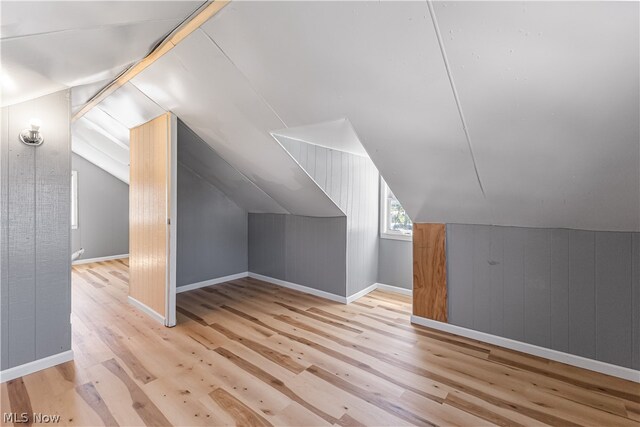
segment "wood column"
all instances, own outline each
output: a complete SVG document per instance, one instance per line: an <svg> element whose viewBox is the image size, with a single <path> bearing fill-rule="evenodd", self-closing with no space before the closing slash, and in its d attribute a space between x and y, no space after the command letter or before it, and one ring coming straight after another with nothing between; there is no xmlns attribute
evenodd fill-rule
<svg viewBox="0 0 640 427"><path fill-rule="evenodd" d="M447 322L447 282L446 259L446 224L432 224L414 224L413 229L413 315L443 322Z"/></svg>
<svg viewBox="0 0 640 427"><path fill-rule="evenodd" d="M169 276L170 270L169 247L170 238L169 221L171 214L170 196L171 190L171 113L165 113L157 118L130 130L130 186L129 227L130 231L129 278L129 296L136 302L145 306L166 321L169 315L167 311L167 300L170 281Z"/></svg>

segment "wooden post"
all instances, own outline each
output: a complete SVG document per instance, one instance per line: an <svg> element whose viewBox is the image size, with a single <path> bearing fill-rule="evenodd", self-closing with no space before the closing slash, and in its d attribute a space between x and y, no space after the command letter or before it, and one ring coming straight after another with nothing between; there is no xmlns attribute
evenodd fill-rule
<svg viewBox="0 0 640 427"><path fill-rule="evenodd" d="M443 322L447 322L447 282L446 259L446 224L414 224L413 231L413 315Z"/></svg>

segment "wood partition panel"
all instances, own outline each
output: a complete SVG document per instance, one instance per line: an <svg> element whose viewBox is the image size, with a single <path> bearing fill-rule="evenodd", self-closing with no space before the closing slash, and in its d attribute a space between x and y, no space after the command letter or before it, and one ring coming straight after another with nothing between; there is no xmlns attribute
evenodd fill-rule
<svg viewBox="0 0 640 427"><path fill-rule="evenodd" d="M413 315L443 322L447 322L447 283L446 260L446 224L414 224L413 231Z"/></svg>
<svg viewBox="0 0 640 427"><path fill-rule="evenodd" d="M170 270L169 245L170 241L169 220L171 216L171 143L172 134L170 113L166 113L144 124L132 129L130 135L130 227L130 244L129 295L139 307L146 311L151 310L156 313L148 313L165 323L170 314L167 307L170 282L169 276Z"/></svg>

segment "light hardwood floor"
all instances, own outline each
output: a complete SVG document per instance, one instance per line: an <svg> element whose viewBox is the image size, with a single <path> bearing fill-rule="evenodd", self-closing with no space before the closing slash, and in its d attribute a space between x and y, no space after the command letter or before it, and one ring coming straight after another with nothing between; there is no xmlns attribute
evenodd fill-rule
<svg viewBox="0 0 640 427"><path fill-rule="evenodd" d="M238 425L263 426L274 425L309 426L314 425L371 426L432 425L502 425L509 426L560 425L640 426L640 385L409 324L410 298L376 291L346 306L252 279L243 279L178 295L178 326L168 330L126 304L128 271L125 260L76 266L73 270L73 345L76 360L1 385L2 411L61 414L61 425Z"/></svg>

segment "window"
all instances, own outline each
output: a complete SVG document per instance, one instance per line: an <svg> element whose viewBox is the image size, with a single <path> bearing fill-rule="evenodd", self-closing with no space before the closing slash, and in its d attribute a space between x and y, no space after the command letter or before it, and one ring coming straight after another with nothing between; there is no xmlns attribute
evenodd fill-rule
<svg viewBox="0 0 640 427"><path fill-rule="evenodd" d="M77 171L73 170L71 176L71 229L78 229L78 190Z"/></svg>
<svg viewBox="0 0 640 427"><path fill-rule="evenodd" d="M402 240L411 240L412 236L412 222L403 208L391 191L385 182L381 178L381 201L380 205L381 211L380 215L381 223L381 237L386 238Z"/></svg>

